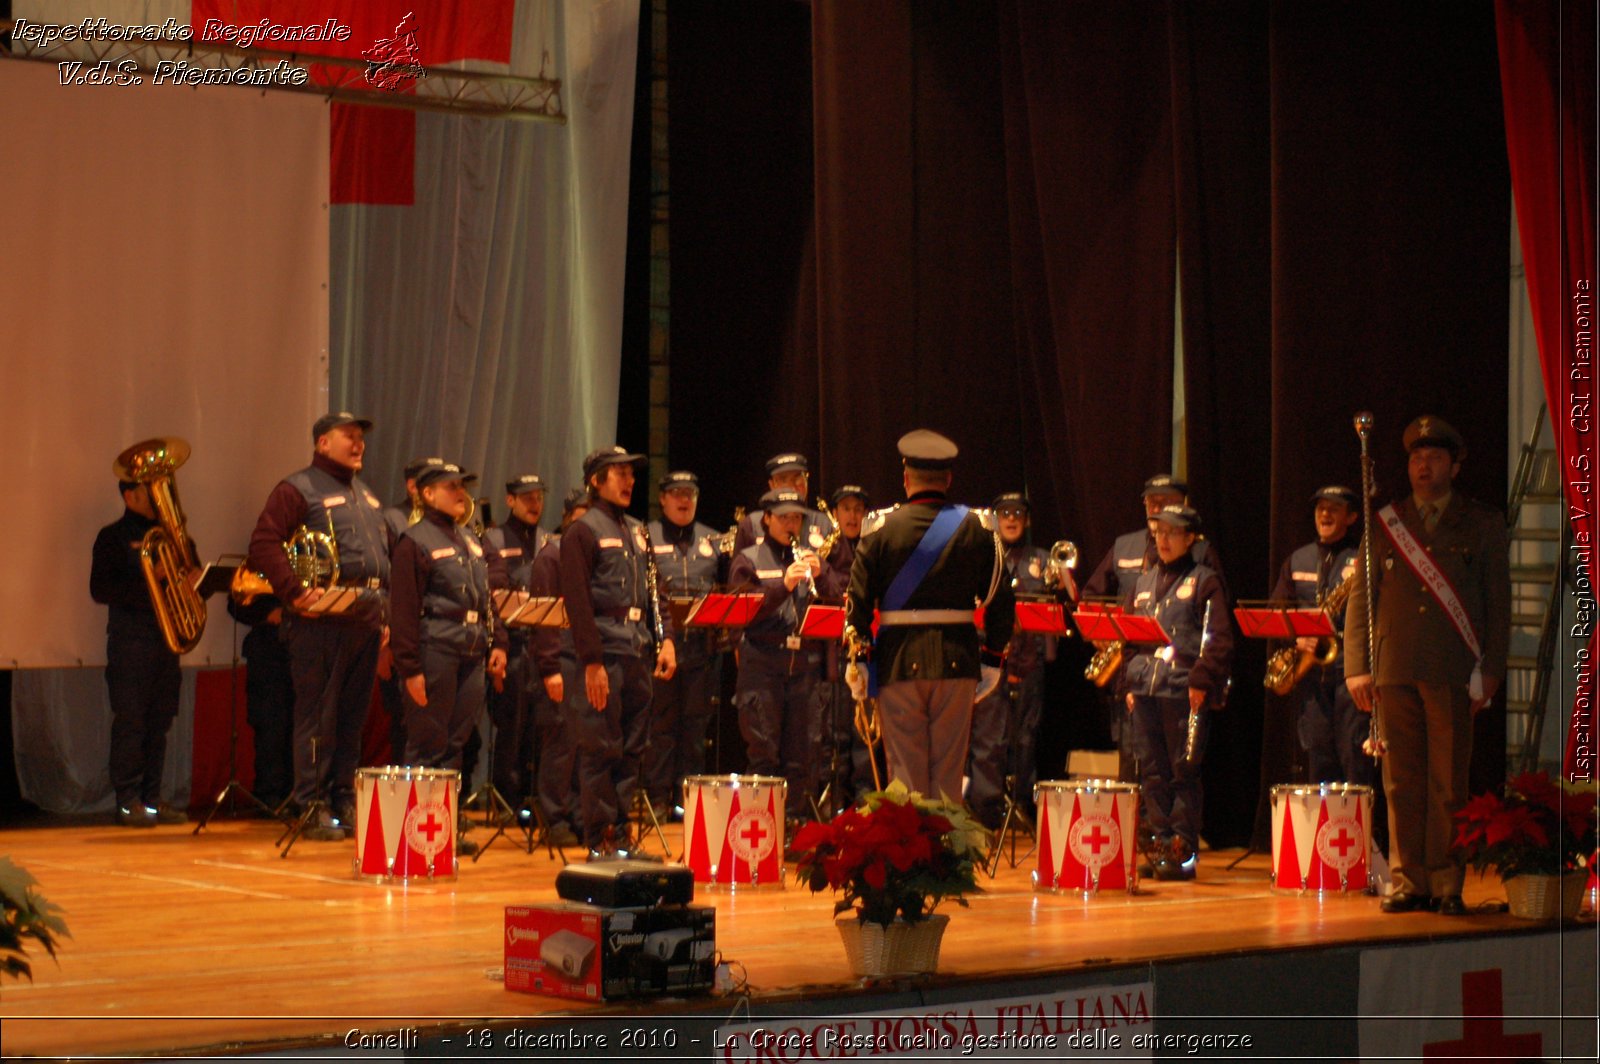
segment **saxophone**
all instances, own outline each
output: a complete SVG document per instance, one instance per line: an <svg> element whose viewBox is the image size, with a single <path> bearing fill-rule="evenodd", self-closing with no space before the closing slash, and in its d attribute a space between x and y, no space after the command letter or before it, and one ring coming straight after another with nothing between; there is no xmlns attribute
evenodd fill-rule
<svg viewBox="0 0 1600 1064"><path fill-rule="evenodd" d="M745 507L737 506L734 511L732 525L717 538L717 552L725 557L733 555L739 529L746 513Z"/></svg>
<svg viewBox="0 0 1600 1064"><path fill-rule="evenodd" d="M1336 636L1320 638L1314 650L1304 651L1293 645L1280 649L1269 658L1263 680L1264 688L1280 696L1289 694L1302 678L1316 665L1328 666L1338 659L1342 646L1340 639ZM1335 614L1342 610L1353 588L1354 573L1326 595L1318 606L1332 623Z"/></svg>
<svg viewBox="0 0 1600 1064"><path fill-rule="evenodd" d="M842 533L842 526L830 510L825 499L819 498L817 502L817 509L830 520L832 528L818 548L817 553L820 560L826 562Z"/></svg>
<svg viewBox="0 0 1600 1064"><path fill-rule="evenodd" d="M1125 640L1112 641L1095 643L1096 650L1085 670L1085 677L1098 687L1106 687L1121 665L1125 649Z"/></svg>

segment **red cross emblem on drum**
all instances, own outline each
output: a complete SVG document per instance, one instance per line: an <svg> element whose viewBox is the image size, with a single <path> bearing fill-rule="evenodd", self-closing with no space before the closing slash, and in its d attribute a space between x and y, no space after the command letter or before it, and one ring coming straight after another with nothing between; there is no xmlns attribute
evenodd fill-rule
<svg viewBox="0 0 1600 1064"><path fill-rule="evenodd" d="M740 810L730 821L728 841L735 857L752 865L758 865L772 852L778 836L772 813L766 808L754 807Z"/></svg>
<svg viewBox="0 0 1600 1064"><path fill-rule="evenodd" d="M449 828L449 811L442 802L434 800L415 806L407 813L404 824L404 835L408 844L425 859L431 858L444 849L451 836Z"/></svg>
<svg viewBox="0 0 1600 1064"><path fill-rule="evenodd" d="M1354 818L1344 816L1329 819L1319 827L1315 842L1319 858L1329 866L1341 873L1346 872L1364 859L1366 850L1365 833L1362 825Z"/></svg>
<svg viewBox="0 0 1600 1064"><path fill-rule="evenodd" d="M1070 826L1068 845L1074 858L1098 878L1101 869L1120 852L1121 844L1121 829L1108 815L1083 815Z"/></svg>

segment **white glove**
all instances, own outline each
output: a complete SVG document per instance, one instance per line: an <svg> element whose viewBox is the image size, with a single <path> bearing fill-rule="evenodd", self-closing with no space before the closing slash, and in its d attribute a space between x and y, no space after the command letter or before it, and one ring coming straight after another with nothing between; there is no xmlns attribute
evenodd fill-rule
<svg viewBox="0 0 1600 1064"><path fill-rule="evenodd" d="M980 701L992 694L998 687L1001 681L1002 671L999 667L985 665L980 667L980 678L974 696L975 702Z"/></svg>
<svg viewBox="0 0 1600 1064"><path fill-rule="evenodd" d="M866 700L868 694L867 673L854 662L847 666L845 673L845 681L849 688L854 700L860 702Z"/></svg>

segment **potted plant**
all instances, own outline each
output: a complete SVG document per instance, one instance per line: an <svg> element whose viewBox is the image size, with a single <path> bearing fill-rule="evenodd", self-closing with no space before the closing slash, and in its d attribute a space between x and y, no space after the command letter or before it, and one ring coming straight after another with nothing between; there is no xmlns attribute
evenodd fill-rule
<svg viewBox="0 0 1600 1064"><path fill-rule="evenodd" d="M32 939L51 956L55 955L56 935L69 936L58 907L41 897L35 889L36 881L27 871L17 866L8 857L0 857L0 903L3 907L3 918L0 922L0 973L13 977L31 977L31 965L25 954L27 940Z"/></svg>
<svg viewBox="0 0 1600 1064"><path fill-rule="evenodd" d="M974 876L986 850L987 834L957 802L929 799L894 780L885 790L866 793L858 807L840 813L829 822L808 824L795 839L796 876L816 893L828 888L842 894L835 907L836 923L857 974L875 976L931 971L936 969L939 945L949 917L933 911L945 899L966 907L965 894L980 891Z"/></svg>
<svg viewBox="0 0 1600 1064"><path fill-rule="evenodd" d="M1480 794L1455 814L1456 830L1455 851L1480 874L1492 868L1506 885L1511 911L1516 915L1539 919L1576 915L1597 847L1595 783L1557 784L1544 772L1522 774L1507 781L1500 794Z"/></svg>

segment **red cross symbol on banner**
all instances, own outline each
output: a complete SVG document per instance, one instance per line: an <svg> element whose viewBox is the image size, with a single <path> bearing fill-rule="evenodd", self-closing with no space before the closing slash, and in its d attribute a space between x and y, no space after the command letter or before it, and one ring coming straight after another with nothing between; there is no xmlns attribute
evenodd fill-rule
<svg viewBox="0 0 1600 1064"><path fill-rule="evenodd" d="M1425 1043L1422 1048L1423 1058L1430 1061L1479 1060L1491 1059L1506 1060L1538 1059L1542 1057L1542 1036L1537 1032L1509 1035L1504 1032L1502 969L1492 969L1462 973L1462 1037L1456 1040Z"/></svg>

